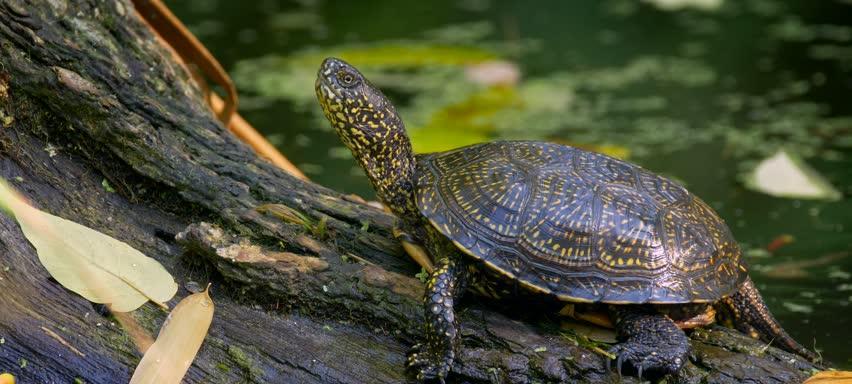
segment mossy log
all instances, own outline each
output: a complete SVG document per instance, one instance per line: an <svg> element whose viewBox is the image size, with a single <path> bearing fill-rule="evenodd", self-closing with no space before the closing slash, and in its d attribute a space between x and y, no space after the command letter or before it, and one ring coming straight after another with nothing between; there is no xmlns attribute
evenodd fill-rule
<svg viewBox="0 0 852 384"><path fill-rule="evenodd" d="M419 268L407 258L389 233L393 217L321 186L299 180L266 163L224 129L205 105L201 91L140 21L129 1L1 0L0 5L0 173L39 208L96 229L128 243L164 264L180 284L212 282L217 311L209 334L185 382L366 383L413 382L404 369L405 350L417 340L421 325ZM52 281L12 218L0 214L0 370L14 373L22 383L126 383L140 357L129 337L106 313ZM450 382L616 382L620 380L607 358L560 332L559 319L545 310L539 315L513 304L484 299L471 294L462 308L463 347ZM691 333L692 355L683 373L668 382L712 382L790 383L803 380L814 367L805 361L719 326ZM132 314L152 335L167 314L150 303ZM172 304L188 293L182 288Z"/></svg>

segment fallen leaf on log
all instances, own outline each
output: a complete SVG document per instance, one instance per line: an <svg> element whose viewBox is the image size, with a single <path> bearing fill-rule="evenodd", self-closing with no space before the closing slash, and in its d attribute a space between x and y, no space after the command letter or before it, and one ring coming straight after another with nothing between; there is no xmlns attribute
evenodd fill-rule
<svg viewBox="0 0 852 384"><path fill-rule="evenodd" d="M145 354L137 367L129 384L179 384L195 358L208 331L214 312L214 305L209 295L209 284L205 291L187 296L174 308L163 325L157 339Z"/></svg>
<svg viewBox="0 0 852 384"><path fill-rule="evenodd" d="M149 300L163 307L176 293L177 285L174 279L162 265L127 244L93 229L33 208L4 181L0 179L0 205L16 218L25 236L37 251L40 262L56 280L66 288L93 302L107 304L112 312L132 312Z"/></svg>

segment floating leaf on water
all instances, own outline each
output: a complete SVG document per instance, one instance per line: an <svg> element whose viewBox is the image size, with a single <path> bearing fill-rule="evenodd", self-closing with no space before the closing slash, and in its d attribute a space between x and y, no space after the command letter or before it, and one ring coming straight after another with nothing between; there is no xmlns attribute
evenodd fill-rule
<svg viewBox="0 0 852 384"><path fill-rule="evenodd" d="M423 110L430 110L423 125L413 125L409 132L415 151L425 153L429 152L442 151L490 140L495 130L494 120L497 113L518 106L520 102L514 88L501 86L492 86L473 92L461 101L434 106L427 108L420 106Z"/></svg>
<svg viewBox="0 0 852 384"><path fill-rule="evenodd" d="M573 89L558 81L550 81L550 79L534 79L522 84L519 90L521 100L523 100L525 108L544 112L565 113L574 101L576 97Z"/></svg>
<svg viewBox="0 0 852 384"><path fill-rule="evenodd" d="M722 6L724 0L642 0L642 1L653 5L659 9L666 11L675 11L690 8L706 11L714 11L718 9Z"/></svg>
<svg viewBox="0 0 852 384"><path fill-rule="evenodd" d="M849 280L852 276L850 273L842 270L836 269L834 269L828 272L828 278L835 279Z"/></svg>
<svg viewBox="0 0 852 384"><path fill-rule="evenodd" d="M436 152L488 141L491 139L488 135L470 131L449 129L444 130L430 129L412 129L409 134L415 151L419 153L425 153Z"/></svg>
<svg viewBox="0 0 852 384"><path fill-rule="evenodd" d="M611 144L592 144L578 143L557 138L552 138L548 140L555 143L567 145L578 148L607 155L616 158L624 160L630 157L630 149L622 146Z"/></svg>
<svg viewBox="0 0 852 384"><path fill-rule="evenodd" d="M590 150L611 156L623 160L629 158L631 153L630 149L623 146L612 144L601 144L599 145L594 145L590 147Z"/></svg>
<svg viewBox="0 0 852 384"><path fill-rule="evenodd" d="M521 74L517 65L508 61L498 60L488 61L468 66L465 70L465 75L467 80L480 85L507 85L512 86L517 84L520 79Z"/></svg>
<svg viewBox="0 0 852 384"><path fill-rule="evenodd" d="M146 352L136 369L130 381L131 384L179 384L195 358L206 336L214 314L214 304L209 295L209 284L206 291L187 296L172 310L162 327L156 341Z"/></svg>
<svg viewBox="0 0 852 384"><path fill-rule="evenodd" d="M66 288L93 302L108 304L112 311L127 312L134 310L149 300L162 306L173 297L177 290L177 283L161 264L125 243L85 226L38 210L25 203L4 181L0 179L0 205L13 212L25 236L34 246L43 265L56 280Z"/></svg>
<svg viewBox="0 0 852 384"><path fill-rule="evenodd" d="M786 301L781 303L786 309L792 312L799 313L804 313L808 314L813 312L813 307L808 305L798 304Z"/></svg>
<svg viewBox="0 0 852 384"><path fill-rule="evenodd" d="M839 200L841 196L840 192L814 170L800 159L784 150L779 150L773 155L761 161L746 178L746 186L756 191L779 197L809 199Z"/></svg>
<svg viewBox="0 0 852 384"><path fill-rule="evenodd" d="M466 44L473 44L481 42L494 32L495 27L491 22L485 21L479 21L445 26L425 32L424 36L430 40L439 41L447 43Z"/></svg>
<svg viewBox="0 0 852 384"><path fill-rule="evenodd" d="M770 252L764 248L747 248L744 252L745 255L749 258L767 258L772 256Z"/></svg>

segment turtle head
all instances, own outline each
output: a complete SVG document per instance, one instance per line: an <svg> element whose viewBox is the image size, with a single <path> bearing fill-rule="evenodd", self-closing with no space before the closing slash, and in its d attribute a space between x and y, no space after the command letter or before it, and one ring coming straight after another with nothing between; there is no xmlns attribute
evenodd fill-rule
<svg viewBox="0 0 852 384"><path fill-rule="evenodd" d="M415 160L410 142L401 119L392 104L380 90L372 85L356 68L340 59L326 58L318 71L315 87L317 97L325 115L344 143L351 151L362 167L375 188L380 199L397 214L408 214L414 211L413 184Z"/></svg>
<svg viewBox="0 0 852 384"><path fill-rule="evenodd" d="M368 155L372 147L397 144L392 142L396 135L405 136L404 126L393 105L380 90L375 87L353 66L339 59L327 57L322 64L317 74L316 93L325 115L346 145L358 156Z"/></svg>

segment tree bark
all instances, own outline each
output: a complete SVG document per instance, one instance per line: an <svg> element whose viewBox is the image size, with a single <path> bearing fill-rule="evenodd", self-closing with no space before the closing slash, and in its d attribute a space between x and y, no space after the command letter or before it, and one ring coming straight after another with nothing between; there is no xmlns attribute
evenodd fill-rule
<svg viewBox="0 0 852 384"><path fill-rule="evenodd" d="M0 173L41 209L86 225L128 243L164 264L180 284L212 282L216 311L211 330L184 382L393 383L414 381L404 370L405 350L420 338L421 323L419 267L409 260L390 234L393 217L321 186L297 180L254 155L216 120L188 76L139 20L129 1L0 0ZM14 373L22 383L104 383L127 382L141 356L125 332L97 307L53 282L13 219L0 214L0 370ZM468 294L460 315L464 343L450 382L619 382L610 362L579 337L560 331L560 320L551 313L517 315L527 309ZM672 381L782 383L802 381L814 368L811 364L723 327L712 327L691 333L692 353L684 371ZM167 314L150 303L132 314L153 335ZM188 293L183 287L171 305Z"/></svg>

